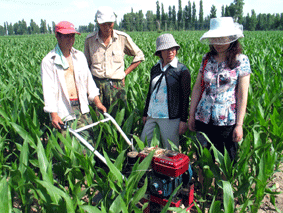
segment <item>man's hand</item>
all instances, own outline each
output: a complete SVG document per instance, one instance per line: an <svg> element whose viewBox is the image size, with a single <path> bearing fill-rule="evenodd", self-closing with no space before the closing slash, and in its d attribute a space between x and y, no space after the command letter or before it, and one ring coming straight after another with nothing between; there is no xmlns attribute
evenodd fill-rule
<svg viewBox="0 0 283 213"><path fill-rule="evenodd" d="M97 95L94 99L94 102L95 104L98 109L99 110L103 112L103 113L107 112L107 111L106 107L102 104L98 96Z"/></svg>
<svg viewBox="0 0 283 213"><path fill-rule="evenodd" d="M57 129L61 130L62 129L60 125L60 124L63 125L65 124L63 122L56 112L52 112L51 114L52 126Z"/></svg>

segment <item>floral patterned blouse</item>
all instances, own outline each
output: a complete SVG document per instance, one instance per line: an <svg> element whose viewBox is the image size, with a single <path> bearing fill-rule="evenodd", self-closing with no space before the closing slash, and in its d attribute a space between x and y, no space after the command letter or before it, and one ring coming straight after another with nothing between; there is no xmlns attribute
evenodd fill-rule
<svg viewBox="0 0 283 213"><path fill-rule="evenodd" d="M212 119L213 124L219 126L225 126L234 125L236 122L236 93L239 77L245 76L251 73L249 58L245 55L241 54L237 57L238 64L235 68L231 70L226 64L226 62L217 62L212 55L208 60L206 66L204 70L204 75L205 89L197 107L195 115L195 119L207 124ZM202 63L199 70L202 74L203 70L203 63ZM203 62L206 56L206 54L203 58Z"/></svg>

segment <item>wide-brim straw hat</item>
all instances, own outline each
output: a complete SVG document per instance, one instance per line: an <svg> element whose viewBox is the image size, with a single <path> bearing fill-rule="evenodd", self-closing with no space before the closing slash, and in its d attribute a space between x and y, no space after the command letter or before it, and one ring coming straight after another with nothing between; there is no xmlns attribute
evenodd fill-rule
<svg viewBox="0 0 283 213"><path fill-rule="evenodd" d="M159 56L159 52L163 50L166 50L171 48L176 47L178 51L180 48L180 47L176 42L172 34L163 34L159 36L156 41L156 48L155 55Z"/></svg>
<svg viewBox="0 0 283 213"><path fill-rule="evenodd" d="M222 45L231 43L235 41L240 38L244 37L243 32L243 26L239 24L234 22L232 17L221 17L219 18L212 18L210 21L210 30L203 35L200 39L201 42L213 45L214 44Z"/></svg>

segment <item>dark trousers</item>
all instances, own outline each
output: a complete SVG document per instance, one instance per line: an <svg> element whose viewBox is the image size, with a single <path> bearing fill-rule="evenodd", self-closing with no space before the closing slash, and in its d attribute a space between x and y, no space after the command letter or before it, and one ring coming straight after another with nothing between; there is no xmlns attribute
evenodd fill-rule
<svg viewBox="0 0 283 213"><path fill-rule="evenodd" d="M229 126L219 126L213 125L211 121L207 124L204 123L200 121L196 120L195 125L197 132L201 132L205 133L214 146L224 155L224 146L226 149L232 161L233 160L234 160L236 156L238 144L234 142L233 141L232 137L233 135L233 131L235 127L235 125ZM207 143L207 147L209 150L210 146L210 144L208 141ZM205 141L199 141L202 143Z"/></svg>

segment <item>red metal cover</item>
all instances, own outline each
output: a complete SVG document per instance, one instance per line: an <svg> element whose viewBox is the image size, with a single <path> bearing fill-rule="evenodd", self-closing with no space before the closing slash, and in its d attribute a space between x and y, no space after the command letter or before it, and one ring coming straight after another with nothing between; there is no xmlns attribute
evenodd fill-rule
<svg viewBox="0 0 283 213"><path fill-rule="evenodd" d="M188 170L188 168L190 160L188 156L184 154L172 151L173 150L167 150L156 147L148 147L150 148L146 148L139 153L138 156L142 159L144 159L151 151L155 150L155 152L154 156L152 160L152 169L157 172L165 175L171 177L177 177L184 173L184 172Z"/></svg>

